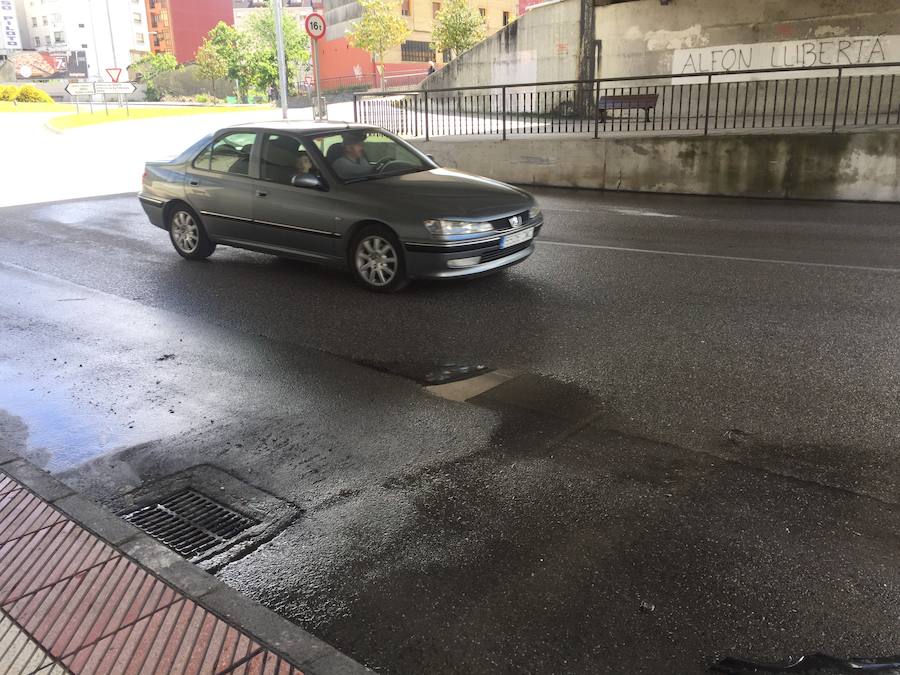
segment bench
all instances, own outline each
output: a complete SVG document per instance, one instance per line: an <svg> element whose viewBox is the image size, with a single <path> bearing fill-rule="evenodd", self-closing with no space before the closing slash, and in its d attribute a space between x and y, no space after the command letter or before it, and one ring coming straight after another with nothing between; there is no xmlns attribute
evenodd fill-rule
<svg viewBox="0 0 900 675"><path fill-rule="evenodd" d="M618 110L641 109L645 111L646 118L646 122L650 122L650 110L655 108L658 100L658 94L654 93L652 94L637 94L606 96L600 97L598 101L599 119L600 123L607 123L607 110Z"/></svg>

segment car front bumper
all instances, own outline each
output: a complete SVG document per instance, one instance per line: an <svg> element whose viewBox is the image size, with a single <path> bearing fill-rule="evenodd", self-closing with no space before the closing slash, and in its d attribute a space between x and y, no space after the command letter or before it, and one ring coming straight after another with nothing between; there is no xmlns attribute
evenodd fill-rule
<svg viewBox="0 0 900 675"><path fill-rule="evenodd" d="M526 227L534 227L534 236L530 240L501 250L499 237L490 242L465 244L457 246L437 246L412 243L404 244L407 276L416 279L445 279L475 276L488 273L520 263L529 257L535 251L535 242L543 223L537 222ZM452 267L453 261L478 258L478 262L464 267Z"/></svg>

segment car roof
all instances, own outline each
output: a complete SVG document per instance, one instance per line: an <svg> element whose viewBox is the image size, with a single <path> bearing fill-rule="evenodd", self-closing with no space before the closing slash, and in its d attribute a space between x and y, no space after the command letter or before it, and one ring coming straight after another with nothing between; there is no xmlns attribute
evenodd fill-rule
<svg viewBox="0 0 900 675"><path fill-rule="evenodd" d="M349 129L373 129L371 125L340 122L319 122L288 120L275 120L266 122L257 122L241 124L226 128L248 131L274 131L291 132L299 134L313 134L345 131Z"/></svg>

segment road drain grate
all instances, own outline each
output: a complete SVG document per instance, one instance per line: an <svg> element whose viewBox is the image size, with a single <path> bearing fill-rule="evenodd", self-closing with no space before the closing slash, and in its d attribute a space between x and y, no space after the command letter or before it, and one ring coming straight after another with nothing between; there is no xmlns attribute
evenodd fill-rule
<svg viewBox="0 0 900 675"><path fill-rule="evenodd" d="M123 518L186 558L191 559L216 548L234 538L245 530L259 523L220 504L198 492L188 489L172 495L157 503L123 514Z"/></svg>

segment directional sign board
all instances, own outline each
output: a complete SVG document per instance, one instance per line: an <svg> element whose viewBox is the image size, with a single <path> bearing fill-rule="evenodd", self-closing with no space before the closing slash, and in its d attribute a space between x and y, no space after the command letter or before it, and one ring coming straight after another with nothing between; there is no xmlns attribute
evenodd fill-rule
<svg viewBox="0 0 900 675"><path fill-rule="evenodd" d="M112 83L97 82L93 84L95 93L100 94L109 94L116 95L129 94L133 93L136 89L134 84L130 82Z"/></svg>
<svg viewBox="0 0 900 675"><path fill-rule="evenodd" d="M93 95L95 92L94 83L76 82L69 82L65 88L66 92L73 96L80 96Z"/></svg>
<svg viewBox="0 0 900 675"><path fill-rule="evenodd" d="M312 13L307 16L305 23L306 30L310 37L315 40L318 40L325 36L326 26L324 17L320 14L316 13Z"/></svg>

